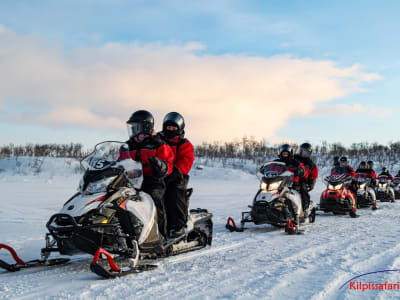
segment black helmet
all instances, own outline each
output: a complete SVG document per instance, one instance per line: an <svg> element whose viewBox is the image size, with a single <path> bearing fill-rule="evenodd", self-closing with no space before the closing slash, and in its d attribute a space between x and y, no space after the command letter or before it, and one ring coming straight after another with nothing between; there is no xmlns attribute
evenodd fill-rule
<svg viewBox="0 0 400 300"><path fill-rule="evenodd" d="M284 158L282 155L283 152L288 152L289 154L288 158L292 158L293 156L293 151L290 145L288 144L284 144L280 146L279 152L279 156L281 159Z"/></svg>
<svg viewBox="0 0 400 300"><path fill-rule="evenodd" d="M340 166L347 166L348 164L348 160L346 156L341 156L339 162L340 162Z"/></svg>
<svg viewBox="0 0 400 300"><path fill-rule="evenodd" d="M389 173L389 171L387 167L383 167L382 169L382 173Z"/></svg>
<svg viewBox="0 0 400 300"><path fill-rule="evenodd" d="M152 132L154 128L154 120L153 115L149 112L145 110L139 110L135 112L131 115L131 116L126 123L127 123L129 137L132 138L140 134L147 134L151 135Z"/></svg>
<svg viewBox="0 0 400 300"><path fill-rule="evenodd" d="M367 163L365 161L361 161L359 164L358 168L361 169L367 169Z"/></svg>
<svg viewBox="0 0 400 300"><path fill-rule="evenodd" d="M163 132L166 136L170 138L174 137L178 135L182 135L184 133L185 123L184 119L182 115L176 112L170 112L164 117L163 124ZM171 131L167 130L167 126L175 126L179 129L176 131Z"/></svg>
<svg viewBox="0 0 400 300"><path fill-rule="evenodd" d="M333 160L334 166L339 166L340 165L339 160L339 156L334 156Z"/></svg>
<svg viewBox="0 0 400 300"><path fill-rule="evenodd" d="M372 168L373 170L374 164L375 163L371 160L370 159L367 163L371 170Z"/></svg>
<svg viewBox="0 0 400 300"><path fill-rule="evenodd" d="M299 150L299 155L302 157L306 158L310 158L312 153L312 145L310 143L304 142L306 143L301 144Z"/></svg>

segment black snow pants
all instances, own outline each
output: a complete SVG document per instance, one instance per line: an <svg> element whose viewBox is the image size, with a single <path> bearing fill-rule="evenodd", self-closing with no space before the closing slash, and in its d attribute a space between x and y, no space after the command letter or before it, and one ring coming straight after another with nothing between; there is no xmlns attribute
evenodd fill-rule
<svg viewBox="0 0 400 300"><path fill-rule="evenodd" d="M158 179L151 177L145 176L142 185L142 191L148 193L152 198L154 202L157 209L158 227L160 233L165 237L167 237L167 224L166 211L164 201L166 187L164 179Z"/></svg>
<svg viewBox="0 0 400 300"><path fill-rule="evenodd" d="M165 178L166 186L165 203L166 205L168 230L174 229L177 230L186 227L188 216L188 200L186 196L186 192L187 186L189 179L189 175L184 175L174 166L173 172Z"/></svg>

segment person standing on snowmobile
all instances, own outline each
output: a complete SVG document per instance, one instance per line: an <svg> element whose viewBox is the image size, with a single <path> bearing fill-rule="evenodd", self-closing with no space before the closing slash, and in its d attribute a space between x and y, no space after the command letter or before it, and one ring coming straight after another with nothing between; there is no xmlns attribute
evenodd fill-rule
<svg viewBox="0 0 400 300"><path fill-rule="evenodd" d="M172 173L174 156L172 149L154 133L154 119L151 113L145 110L140 110L133 113L127 122L129 137L128 143L130 155L135 161L141 162L143 167L143 177L142 190L151 196L157 208L158 225L159 231L164 237L167 237L167 223L164 200L166 188L164 178L168 175Z"/></svg>
<svg viewBox="0 0 400 300"><path fill-rule="evenodd" d="M318 168L311 158L312 148L311 144L306 142L306 143L301 144L299 149L299 153L294 156L294 160L295 159L303 164L306 169L306 173L308 173L308 177L300 180L300 192L302 200L303 211L305 212L309 206L310 202L310 197L309 192L314 188L318 174Z"/></svg>
<svg viewBox="0 0 400 300"><path fill-rule="evenodd" d="M163 124L163 128L159 135L172 149L175 154L173 172L165 178L166 188L165 202L166 206L168 221L167 220L169 236L171 237L175 237L183 234L187 223L188 215L188 200L186 196L186 191L189 178L188 174L190 171L194 161L194 149L189 140L184 137L185 122L183 116L176 112L170 112L164 117Z"/></svg>

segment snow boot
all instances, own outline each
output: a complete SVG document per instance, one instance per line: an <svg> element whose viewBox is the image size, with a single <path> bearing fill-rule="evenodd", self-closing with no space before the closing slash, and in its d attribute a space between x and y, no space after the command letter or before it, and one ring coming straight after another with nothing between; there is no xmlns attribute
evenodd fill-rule
<svg viewBox="0 0 400 300"><path fill-rule="evenodd" d="M357 214L355 209L353 207L352 210L350 213L350 217L354 218L358 218L360 215Z"/></svg>

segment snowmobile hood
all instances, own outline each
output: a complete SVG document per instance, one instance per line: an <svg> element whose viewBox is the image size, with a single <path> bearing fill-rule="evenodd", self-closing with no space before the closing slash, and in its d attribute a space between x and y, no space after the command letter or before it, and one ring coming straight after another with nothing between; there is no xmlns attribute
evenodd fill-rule
<svg viewBox="0 0 400 300"><path fill-rule="evenodd" d="M61 209L59 213L67 214L73 216L71 217L76 217L81 216L85 214L91 210L95 209L101 204L105 197L105 193L101 193L91 194L90 195L84 194L78 194L72 199Z"/></svg>

